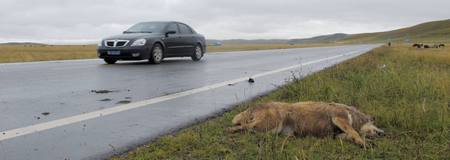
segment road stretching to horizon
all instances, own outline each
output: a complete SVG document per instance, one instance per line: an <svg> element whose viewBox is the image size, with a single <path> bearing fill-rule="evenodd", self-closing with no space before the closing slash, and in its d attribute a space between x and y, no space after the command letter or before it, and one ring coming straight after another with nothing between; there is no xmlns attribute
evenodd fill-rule
<svg viewBox="0 0 450 160"><path fill-rule="evenodd" d="M293 76L300 77L323 69L365 53L380 45L350 45L347 46L273 50L234 52L215 54L207 54L201 62L194 62L187 58L166 59L161 65L151 65L144 62L120 62L114 65L106 65L100 60L85 60L26 63L0 64L0 159L10 160L65 159L75 160L82 159L102 159L128 150L148 142L156 138L223 112L238 104L273 90L289 81ZM253 78L255 83L248 83L248 78Z"/></svg>

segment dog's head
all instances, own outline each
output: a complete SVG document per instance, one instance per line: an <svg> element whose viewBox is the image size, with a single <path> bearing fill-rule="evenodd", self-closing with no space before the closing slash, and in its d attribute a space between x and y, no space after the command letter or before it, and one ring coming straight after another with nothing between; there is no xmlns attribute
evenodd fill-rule
<svg viewBox="0 0 450 160"><path fill-rule="evenodd" d="M233 125L239 125L247 123L251 120L251 115L250 115L248 110L244 111L238 114L234 117L232 121Z"/></svg>
<svg viewBox="0 0 450 160"><path fill-rule="evenodd" d="M373 124L373 121L370 121L368 122L362 126L360 130L360 134L364 136L364 137L371 138L375 138L381 136L385 135L384 134L384 131L381 129L380 129Z"/></svg>

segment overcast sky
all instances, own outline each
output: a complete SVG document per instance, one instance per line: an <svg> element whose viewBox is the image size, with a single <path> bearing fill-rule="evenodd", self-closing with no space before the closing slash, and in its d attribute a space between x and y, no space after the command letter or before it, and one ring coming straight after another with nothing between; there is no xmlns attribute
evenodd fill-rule
<svg viewBox="0 0 450 160"><path fill-rule="evenodd" d="M450 19L450 0L319 0L169 0L50 0L0 0L0 42L15 41L30 41L50 43L76 43L92 41L97 41L103 37L118 34L135 23L143 21L170 20L185 22L204 35L209 39L271 39L302 38L333 33L352 33L371 32L389 30L429 21L446 19Z"/></svg>

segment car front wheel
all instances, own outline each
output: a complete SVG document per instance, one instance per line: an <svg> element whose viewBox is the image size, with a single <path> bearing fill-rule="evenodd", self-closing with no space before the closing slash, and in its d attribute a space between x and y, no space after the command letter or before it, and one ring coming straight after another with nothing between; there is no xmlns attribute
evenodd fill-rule
<svg viewBox="0 0 450 160"><path fill-rule="evenodd" d="M108 64L115 64L117 61L118 60L107 58L105 58L104 61Z"/></svg>
<svg viewBox="0 0 450 160"><path fill-rule="evenodd" d="M164 53L162 46L159 44L155 44L152 48L149 59L149 62L153 64L157 64L161 63L163 59Z"/></svg>
<svg viewBox="0 0 450 160"><path fill-rule="evenodd" d="M202 59L204 53L203 52L202 47L199 45L198 44L195 48L193 55L191 57L193 61L197 61L201 60L201 57Z"/></svg>

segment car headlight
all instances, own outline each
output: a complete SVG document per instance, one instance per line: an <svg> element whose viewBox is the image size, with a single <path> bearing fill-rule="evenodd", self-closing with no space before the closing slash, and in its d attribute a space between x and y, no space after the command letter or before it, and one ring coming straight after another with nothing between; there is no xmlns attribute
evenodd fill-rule
<svg viewBox="0 0 450 160"><path fill-rule="evenodd" d="M146 44L146 39L138 39L134 41L131 45L132 46L142 46Z"/></svg>
<svg viewBox="0 0 450 160"><path fill-rule="evenodd" d="M99 41L97 45L99 47L101 47L103 44L102 45L103 41Z"/></svg>

